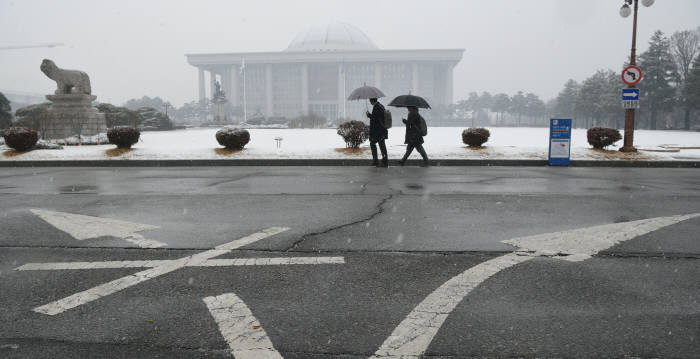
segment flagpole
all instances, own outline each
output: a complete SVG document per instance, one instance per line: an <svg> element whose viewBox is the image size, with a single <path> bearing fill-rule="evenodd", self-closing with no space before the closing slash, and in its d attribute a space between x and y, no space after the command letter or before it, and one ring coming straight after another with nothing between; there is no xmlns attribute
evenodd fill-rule
<svg viewBox="0 0 700 359"><path fill-rule="evenodd" d="M243 124L247 123L247 111L246 90L246 78L245 63L244 58L242 61L241 70L243 77L243 105L244 119Z"/></svg>

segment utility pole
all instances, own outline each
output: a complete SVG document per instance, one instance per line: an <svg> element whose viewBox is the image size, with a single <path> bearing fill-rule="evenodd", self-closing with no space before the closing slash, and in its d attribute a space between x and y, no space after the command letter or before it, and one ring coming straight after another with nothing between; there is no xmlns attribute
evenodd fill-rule
<svg viewBox="0 0 700 359"><path fill-rule="evenodd" d="M625 2L620 10L620 15L623 17L628 17L632 11L633 13L633 23L632 42L630 58L630 65L636 66L636 43L638 11L638 5L640 0L624 0ZM623 147L619 148L621 152L637 152L637 149L633 146L634 138L635 114L635 108L628 109L625 110L625 122ZM643 5L647 7L651 6L654 2L654 0L642 0ZM630 85L629 88L636 88L636 85ZM633 5L633 11L630 10L629 5Z"/></svg>

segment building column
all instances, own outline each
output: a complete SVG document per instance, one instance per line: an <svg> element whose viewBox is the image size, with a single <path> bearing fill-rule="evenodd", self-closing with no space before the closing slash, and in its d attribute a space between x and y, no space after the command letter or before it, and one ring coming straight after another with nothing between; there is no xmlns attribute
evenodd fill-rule
<svg viewBox="0 0 700 359"><path fill-rule="evenodd" d="M233 66L230 70L230 81L231 85L229 99L230 103L234 106L238 106L240 103L238 94L239 82L239 66Z"/></svg>
<svg viewBox="0 0 700 359"><path fill-rule="evenodd" d="M226 68L222 71L221 78L222 91L224 91L226 97L229 101L230 103L231 89L231 78L230 74L231 70L230 68Z"/></svg>
<svg viewBox="0 0 700 359"><path fill-rule="evenodd" d="M273 82L272 75L272 69L271 64L265 64L265 91L266 95L265 100L266 98L265 113L266 117L273 117L273 101L272 80Z"/></svg>
<svg viewBox="0 0 700 359"><path fill-rule="evenodd" d="M445 104L449 104L448 105L453 103L453 76L454 64L450 63L447 65L446 72L446 78L445 85L446 83L445 94Z"/></svg>
<svg viewBox="0 0 700 359"><path fill-rule="evenodd" d="M304 115L309 115L309 107L308 84L308 64L302 64L301 73L301 91L302 113Z"/></svg>
<svg viewBox="0 0 700 359"><path fill-rule="evenodd" d="M376 64L375 62L375 71L374 86L380 89L381 90L382 67L382 64L377 62Z"/></svg>
<svg viewBox="0 0 700 359"><path fill-rule="evenodd" d="M418 93L418 85L419 87L418 76L419 76L418 65L417 63L412 63L412 83L411 90L412 94L417 95Z"/></svg>
<svg viewBox="0 0 700 359"><path fill-rule="evenodd" d="M212 71L210 71L210 100L213 99L216 91L215 82L216 84L216 73Z"/></svg>
<svg viewBox="0 0 700 359"><path fill-rule="evenodd" d="M204 101L206 97L205 88L205 84L204 71L202 68L198 68L198 83L199 97L199 101L202 102Z"/></svg>
<svg viewBox="0 0 700 359"><path fill-rule="evenodd" d="M337 109L338 117L345 117L346 115L344 110L345 108L346 97L345 94L345 84L344 77L345 77L343 65L342 63L338 64L337 89Z"/></svg>

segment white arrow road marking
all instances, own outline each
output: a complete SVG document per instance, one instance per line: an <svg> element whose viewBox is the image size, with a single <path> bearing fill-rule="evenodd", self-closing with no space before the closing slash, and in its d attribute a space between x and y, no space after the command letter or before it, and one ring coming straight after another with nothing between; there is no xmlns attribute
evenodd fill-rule
<svg viewBox="0 0 700 359"><path fill-rule="evenodd" d="M535 252L532 255L563 255L558 258L570 261L581 261L589 258L599 252L620 243L659 229L689 219L699 217L700 213L668 217L660 217L635 221L597 226L567 231L544 234L510 239L502 242L518 247L523 251Z"/></svg>
<svg viewBox="0 0 700 359"><path fill-rule="evenodd" d="M237 240L232 241L218 246L213 249L175 260L170 260L156 265L152 268L127 276L103 284L33 309L33 311L49 315L54 315L122 290L137 284L157 277L187 266L198 265L205 262L210 259L230 252L240 247L288 230L288 228L276 227L272 227Z"/></svg>
<svg viewBox="0 0 700 359"><path fill-rule="evenodd" d="M511 239L502 242L520 247L520 251L504 255L479 264L448 280L424 299L397 327L370 359L387 358L401 359L418 358L425 352L442 325L454 308L477 286L500 271L542 255L553 255L557 258L573 261L581 261L616 244L688 219L699 217L700 213L687 215L655 218L616 224L604 225L586 228Z"/></svg>
<svg viewBox="0 0 700 359"><path fill-rule="evenodd" d="M212 316L219 327L221 333L228 344L232 354L237 359L281 359L283 358L274 348L264 329L243 301L233 293L229 293L221 295L203 298Z"/></svg>
<svg viewBox="0 0 700 359"><path fill-rule="evenodd" d="M58 229L70 235L77 240L83 240L109 236L120 238L135 244L140 247L145 248L154 248L166 246L163 242L147 239L135 232L147 230L158 229L159 227L151 225L128 222L114 219L105 218L44 210L33 209L30 211Z"/></svg>
<svg viewBox="0 0 700 359"><path fill-rule="evenodd" d="M188 263L184 266L191 267L241 266L278 265L307 265L330 264L345 264L344 257L271 257L269 258L248 258L226 259L211 259L198 263ZM107 261L85 262L65 262L43 263L28 263L14 269L19 271L42 270L69 270L92 269L146 268L153 268L174 262L176 260L138 260L134 261Z"/></svg>

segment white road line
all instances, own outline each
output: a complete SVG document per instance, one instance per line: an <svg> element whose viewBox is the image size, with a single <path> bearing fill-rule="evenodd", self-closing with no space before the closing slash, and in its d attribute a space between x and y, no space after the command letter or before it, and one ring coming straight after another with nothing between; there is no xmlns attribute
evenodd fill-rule
<svg viewBox="0 0 700 359"><path fill-rule="evenodd" d="M452 310L460 303L465 296L481 283L493 275L516 264L535 258L533 257L511 253L479 264L450 279L426 297L397 327L371 358L399 358L403 359L418 358L423 354Z"/></svg>
<svg viewBox="0 0 700 359"><path fill-rule="evenodd" d="M229 252L240 247L285 231L289 228L276 227L272 227L257 233L252 234L243 238L218 246L214 249L158 265L152 268L127 276L112 281L89 289L33 309L33 311L49 315L55 315L70 309L84 304L117 292L137 284L157 277L192 264L198 265L212 258Z"/></svg>
<svg viewBox="0 0 700 359"><path fill-rule="evenodd" d="M274 258L254 258L222 259L213 259L205 261L199 266L237 266L260 265L287 265L310 264L314 265L319 264L344 264L345 262L344 257L276 257Z"/></svg>
<svg viewBox="0 0 700 359"><path fill-rule="evenodd" d="M188 263L186 266L190 267L199 266L204 267L227 266L244 266L267 265L297 265L342 264L346 263L344 257L271 257L269 258L247 258L225 259L211 259L201 262ZM44 270L69 270L92 269L146 268L152 268L172 263L177 260L137 260L133 261L107 261L85 262L61 262L39 263L28 263L14 269L21 271Z"/></svg>
<svg viewBox="0 0 700 359"><path fill-rule="evenodd" d="M597 226L562 232L558 232L511 239L502 242L518 246L520 251L495 258L477 265L450 279L425 298L397 327L370 359L388 358L397 359L419 358L425 352L449 314L472 290L493 275L516 264L525 262L538 256L547 256L570 261L582 261L599 252L620 243L673 224L692 218L700 217L700 213L687 215L655 218L630 222Z"/></svg>
<svg viewBox="0 0 700 359"><path fill-rule="evenodd" d="M163 264L173 262L170 260L138 260L136 261L112 261L90 262L67 262L45 263L27 263L15 269L20 271L41 270L66 270L89 269L107 269L130 268L152 268Z"/></svg>
<svg viewBox="0 0 700 359"><path fill-rule="evenodd" d="M283 358L274 348L264 329L243 301L233 293L222 294L222 295L203 298L212 316L219 327L221 333L228 344L232 354L237 359L281 359Z"/></svg>

